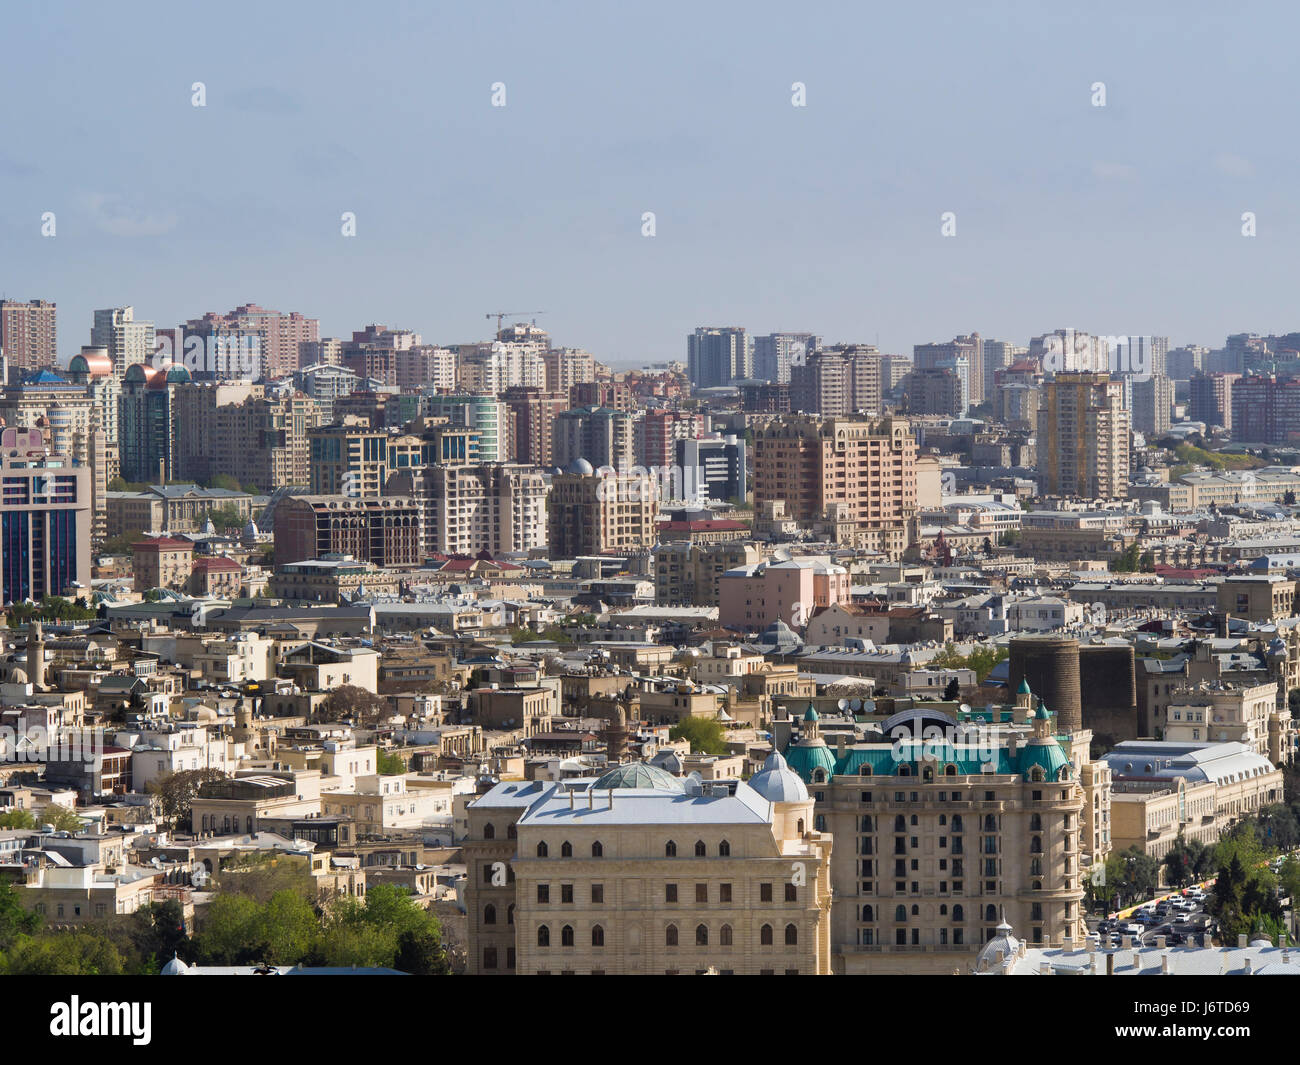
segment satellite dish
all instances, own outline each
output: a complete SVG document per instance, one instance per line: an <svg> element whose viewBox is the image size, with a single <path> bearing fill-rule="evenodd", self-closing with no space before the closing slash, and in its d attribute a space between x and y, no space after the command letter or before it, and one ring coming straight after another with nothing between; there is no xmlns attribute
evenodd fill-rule
<svg viewBox="0 0 1300 1065"><path fill-rule="evenodd" d="M962 703L959 707L960 712L965 713L969 713L972 711L972 707L968 704Z"/></svg>
<svg viewBox="0 0 1300 1065"><path fill-rule="evenodd" d="M849 702L849 706L851 710L856 711L860 709L862 704L860 699L854 697Z"/></svg>
<svg viewBox="0 0 1300 1065"><path fill-rule="evenodd" d="M845 698L840 698L837 703L838 708L842 711L849 707L849 701Z"/></svg>

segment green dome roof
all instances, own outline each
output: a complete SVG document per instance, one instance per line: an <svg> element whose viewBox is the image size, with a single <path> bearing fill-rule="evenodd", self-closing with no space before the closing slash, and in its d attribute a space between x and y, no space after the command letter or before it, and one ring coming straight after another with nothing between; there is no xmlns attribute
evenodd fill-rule
<svg viewBox="0 0 1300 1065"><path fill-rule="evenodd" d="M799 775L806 783L813 783L815 771L820 768L825 771L825 780L829 781L835 771L835 755L824 743L815 744L791 744L784 753L789 768Z"/></svg>
<svg viewBox="0 0 1300 1065"><path fill-rule="evenodd" d="M1045 703L1041 703L1035 715L1038 720L1048 721L1051 717L1051 714L1046 707Z"/></svg>
<svg viewBox="0 0 1300 1065"><path fill-rule="evenodd" d="M814 722L819 720L819 715L812 703L810 703L803 717L804 721Z"/></svg>
<svg viewBox="0 0 1300 1065"><path fill-rule="evenodd" d="M1017 690L1017 694L1031 694L1031 690L1027 682L1027 678L1023 678Z"/></svg>
<svg viewBox="0 0 1300 1065"><path fill-rule="evenodd" d="M619 765L607 771L593 783L592 790L599 791L614 789L647 789L669 792L684 793L684 786L681 780L661 768L640 762Z"/></svg>
<svg viewBox="0 0 1300 1065"><path fill-rule="evenodd" d="M1052 738L1030 742L1021 752L1019 760L1020 770L1027 778L1035 765L1042 767L1046 781L1057 780L1060 769L1069 763L1058 741Z"/></svg>

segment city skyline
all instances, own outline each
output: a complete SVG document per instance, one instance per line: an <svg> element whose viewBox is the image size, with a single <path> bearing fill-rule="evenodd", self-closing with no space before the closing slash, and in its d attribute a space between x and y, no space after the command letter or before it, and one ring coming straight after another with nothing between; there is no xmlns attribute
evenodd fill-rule
<svg viewBox="0 0 1300 1065"><path fill-rule="evenodd" d="M52 298L62 310L61 361L78 351L94 309L130 304L160 327L250 300L319 317L328 337L378 321L448 343L488 336L487 314L503 307L545 308L544 329L620 368L682 358L685 334L701 323L744 322L751 331L816 330L830 342L870 342L892 352L969 331L1018 341L1068 321L1101 334L1170 335L1172 345L1213 343L1232 332L1286 332L1285 249L1299 229L1285 180L1291 155L1279 138L1286 32L1260 35L1248 19L1162 5L1144 14L1045 15L1018 5L944 16L932 26L900 11L868 16L844 8L823 21L781 8L655 6L608 12L568 4L486 23L468 12L397 8L361 16L341 4L259 11L256 39L243 18L144 6L132 21L76 4L51 12L10 14L14 55L0 75L9 99L42 99L40 118L0 152L2 289L8 299ZM355 214L356 237L341 236L342 213ZM54 57L35 44L54 33L61 45ZM1256 237L1242 236L1244 211L1256 215ZM955 213L956 236L941 236L942 216ZM655 212L655 236L642 236L644 212ZM42 236L44 213L54 212L55 236ZM203 82L205 107L192 106L194 83ZM804 86L806 106L792 107L795 82ZM382 170L367 142L386 145Z"/></svg>

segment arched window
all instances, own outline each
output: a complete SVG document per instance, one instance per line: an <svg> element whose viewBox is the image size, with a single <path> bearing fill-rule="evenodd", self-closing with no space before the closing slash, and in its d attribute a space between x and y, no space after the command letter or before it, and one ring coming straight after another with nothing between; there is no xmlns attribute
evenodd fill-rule
<svg viewBox="0 0 1300 1065"><path fill-rule="evenodd" d="M906 820L904 816L900 814L895 817L894 831L901 833L906 831Z"/></svg>
<svg viewBox="0 0 1300 1065"><path fill-rule="evenodd" d="M720 930L720 945L725 946L733 946L733 931L730 925L724 924Z"/></svg>
<svg viewBox="0 0 1300 1065"><path fill-rule="evenodd" d="M919 916L919 906L914 904L911 908L911 916Z"/></svg>
<svg viewBox="0 0 1300 1065"><path fill-rule="evenodd" d="M1036 782L1040 782L1044 781L1044 772L1042 767L1035 765L1031 771L1030 776L1031 781Z"/></svg>
<svg viewBox="0 0 1300 1065"><path fill-rule="evenodd" d="M760 928L760 945L773 945L773 930L771 925L765 924Z"/></svg>
<svg viewBox="0 0 1300 1065"><path fill-rule="evenodd" d="M954 814L952 820L952 830L955 832L959 832L963 831L963 817L959 814Z"/></svg>
<svg viewBox="0 0 1300 1065"><path fill-rule="evenodd" d="M800 818L797 823L797 832L801 837L804 833L805 829L805 823L804 819Z"/></svg>
<svg viewBox="0 0 1300 1065"><path fill-rule="evenodd" d="M665 853L666 857L673 858L677 856L677 849L675 841L669 840L665 847Z"/></svg>
<svg viewBox="0 0 1300 1065"><path fill-rule="evenodd" d="M1037 813L1032 813L1030 819L1030 823L1029 827L1031 831L1041 831L1042 827L1042 820L1041 815Z"/></svg>
<svg viewBox="0 0 1300 1065"><path fill-rule="evenodd" d="M495 829L493 823L487 823L484 827L484 840L493 840L495 837Z"/></svg>
<svg viewBox="0 0 1300 1065"><path fill-rule="evenodd" d="M594 925L591 930L591 945L594 947L603 947L605 944L605 940L603 927L599 925Z"/></svg>
<svg viewBox="0 0 1300 1065"><path fill-rule="evenodd" d="M512 824L508 826L507 833L507 838L512 840L517 838L517 830L516 825L512 823Z"/></svg>
<svg viewBox="0 0 1300 1065"><path fill-rule="evenodd" d="M695 930L695 942L697 946L707 946L709 941L709 933L706 925L700 923Z"/></svg>
<svg viewBox="0 0 1300 1065"><path fill-rule="evenodd" d="M949 763L944 767L944 774L947 776L957 776L957 768L955 764Z"/></svg>
<svg viewBox="0 0 1300 1065"><path fill-rule="evenodd" d="M549 947L550 943L550 937L549 928L546 924L538 927L537 936L537 945L542 948Z"/></svg>
<svg viewBox="0 0 1300 1065"><path fill-rule="evenodd" d="M678 931L676 926L670 924L665 931L665 942L666 946L678 946Z"/></svg>
<svg viewBox="0 0 1300 1065"><path fill-rule="evenodd" d="M547 844L544 842L539 842L536 849L537 857L542 858L548 857L549 851Z"/></svg>
<svg viewBox="0 0 1300 1065"><path fill-rule="evenodd" d="M906 907L900 904L896 907L895 920L898 922L906 922L907 916Z"/></svg>
<svg viewBox="0 0 1300 1065"><path fill-rule="evenodd" d="M945 814L940 814L939 817L938 822L941 827L947 824L947 818Z"/></svg>
<svg viewBox="0 0 1300 1065"><path fill-rule="evenodd" d="M490 903L485 906L483 913L483 923L486 925L496 925L496 909L494 905Z"/></svg>
<svg viewBox="0 0 1300 1065"><path fill-rule="evenodd" d="M953 918L954 922L960 922L964 921L964 910L963 906L959 904L955 904L953 908Z"/></svg>
<svg viewBox="0 0 1300 1065"><path fill-rule="evenodd" d="M695 856L698 857L702 857L706 856L706 844L701 840L697 840L694 848Z"/></svg>
<svg viewBox="0 0 1300 1065"><path fill-rule="evenodd" d="M731 854L729 842L726 840L722 840L719 845L719 856L723 857L727 857Z"/></svg>
<svg viewBox="0 0 1300 1065"><path fill-rule="evenodd" d="M985 815L984 830L992 832L997 831L997 821L996 816L992 814Z"/></svg>
<svg viewBox="0 0 1300 1065"><path fill-rule="evenodd" d="M512 902L508 908L507 913L507 924L513 926L514 924L514 918L515 906Z"/></svg>
<svg viewBox="0 0 1300 1065"><path fill-rule="evenodd" d="M1041 837L1035 836L1031 840L1031 845L1030 849L1031 853L1042 853L1042 848Z"/></svg>
<svg viewBox="0 0 1300 1065"><path fill-rule="evenodd" d="M985 920L991 922L997 920L997 914L995 906L991 904L986 906L985 915Z"/></svg>
<svg viewBox="0 0 1300 1065"><path fill-rule="evenodd" d="M571 843L567 840L562 843L561 850L561 858L569 858L573 856L573 849Z"/></svg>
<svg viewBox="0 0 1300 1065"><path fill-rule="evenodd" d="M911 775L911 767L905 763L898 766L898 776L902 777Z"/></svg>
<svg viewBox="0 0 1300 1065"><path fill-rule="evenodd" d="M934 771L932 766L927 765L922 772L923 780L927 782L932 781L934 777Z"/></svg>
<svg viewBox="0 0 1300 1065"><path fill-rule="evenodd" d="M574 931L571 925L566 925L562 927L561 936L561 946L574 946Z"/></svg>
<svg viewBox="0 0 1300 1065"><path fill-rule="evenodd" d="M826 774L824 770L819 768L813 772L813 781L816 783L824 783L826 780Z"/></svg>
<svg viewBox="0 0 1300 1065"><path fill-rule="evenodd" d="M785 944L788 946L793 945L797 945L798 941L798 930L796 924L790 923L785 928Z"/></svg>
<svg viewBox="0 0 1300 1065"><path fill-rule="evenodd" d="M598 841L592 842L591 851L592 858L598 858L603 857L603 845Z"/></svg>
<svg viewBox="0 0 1300 1065"><path fill-rule="evenodd" d="M874 911L872 905L867 905L863 907L862 920L865 922L869 922L874 921Z"/></svg>

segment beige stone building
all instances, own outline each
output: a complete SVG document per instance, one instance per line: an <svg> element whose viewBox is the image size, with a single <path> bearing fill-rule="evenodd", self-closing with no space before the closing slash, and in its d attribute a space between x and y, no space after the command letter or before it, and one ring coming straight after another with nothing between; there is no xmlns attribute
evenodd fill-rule
<svg viewBox="0 0 1300 1065"><path fill-rule="evenodd" d="M468 807L470 833L465 845L468 874L470 973L567 974L827 974L830 970L830 836L812 829L812 803L802 783L776 754L749 783L683 780L641 762L617 766L593 782L501 783Z"/></svg>
<svg viewBox="0 0 1300 1065"><path fill-rule="evenodd" d="M896 559L916 537L915 520L917 509L916 439L907 420L896 418L869 420L784 415L755 430L754 463L754 497L756 513L769 503L783 502L785 516L805 528L826 520L851 545L888 554Z"/></svg>
<svg viewBox="0 0 1300 1065"><path fill-rule="evenodd" d="M1038 463L1041 494L1110 499L1127 497L1129 473L1131 414L1124 406L1123 384L1106 373L1060 372L1043 385L1037 425Z"/></svg>
<svg viewBox="0 0 1300 1065"><path fill-rule="evenodd" d="M1113 772L1113 845L1120 850L1135 846L1157 858L1164 856L1179 835L1211 845L1238 819L1254 815L1263 806L1283 800L1282 771L1257 751L1240 742L1190 743L1138 740L1122 742L1104 757Z"/></svg>

